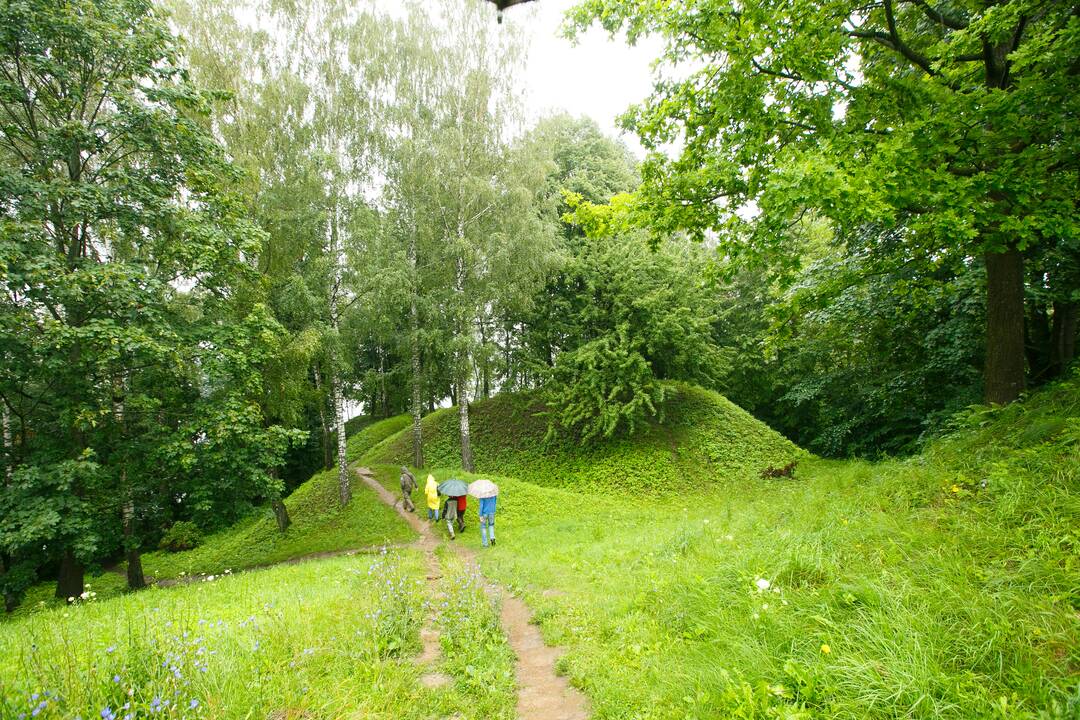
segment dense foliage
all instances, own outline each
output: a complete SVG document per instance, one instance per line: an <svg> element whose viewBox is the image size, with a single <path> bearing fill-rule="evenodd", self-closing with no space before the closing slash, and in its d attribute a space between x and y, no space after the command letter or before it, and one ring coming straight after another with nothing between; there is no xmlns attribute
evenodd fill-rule
<svg viewBox="0 0 1080 720"><path fill-rule="evenodd" d="M651 152L645 161L633 221L661 237L683 230L700 239L714 232L726 253L781 274L801 262L807 224L826 219L832 243L868 275L889 275L907 267L921 284L934 281L941 268L969 270L984 289L986 325L977 355L984 361L984 397L991 402L1011 402L1024 389L1026 374L1039 381L1062 370L1074 356L1076 331L1078 227L1075 189L1080 182L1077 79L1080 32L1073 4L1025 0L961 3L831 0L752 5L724 0L696 0L685 3L643 3L630 0L587 0L572 11L571 32L579 32L597 21L610 32L625 31L630 41L656 35L665 43L654 93L623 118ZM1037 344L1027 373L1026 344ZM673 144L680 149L673 157L660 150ZM827 293L822 310L837 297Z"/></svg>
<svg viewBox="0 0 1080 720"><path fill-rule="evenodd" d="M239 197L231 189L239 176L197 120L209 110L209 97L192 85L178 60L176 43L161 12L141 0L104 0L57 5L50 2L4 3L0 9L0 257L0 374L7 470L0 492L0 581L9 608L40 567L60 567L59 597L81 595L83 566L123 549L130 560L132 586L142 585L137 550L176 515L211 525L235 519L254 501L278 491L271 472L296 434L265 422L258 403L265 369L279 349L281 328L265 306L249 261L262 236L244 217Z"/></svg>

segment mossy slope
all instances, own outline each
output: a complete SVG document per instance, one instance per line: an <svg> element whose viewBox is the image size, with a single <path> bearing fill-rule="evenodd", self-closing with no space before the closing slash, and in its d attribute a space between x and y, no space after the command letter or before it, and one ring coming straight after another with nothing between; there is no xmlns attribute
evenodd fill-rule
<svg viewBox="0 0 1080 720"><path fill-rule="evenodd" d="M548 424L543 405L527 395L500 395L470 406L472 448L477 471L507 475L548 487L593 488L615 488L638 493L656 493L695 487L711 481L756 476L764 468L807 456L805 452L719 394L686 384L672 384L662 410L662 421L651 423L628 438L617 438L586 445L565 437L545 442ZM457 408L435 411L423 420L425 462L430 467L453 467L461 464ZM386 439L359 458L368 464L405 464L411 461L411 434L405 431Z"/></svg>
<svg viewBox="0 0 1080 720"><path fill-rule="evenodd" d="M411 419L408 413L370 422L358 427L353 433L346 423L347 441L346 456L349 462L353 462L377 444L389 437L395 435L410 425Z"/></svg>
<svg viewBox="0 0 1080 720"><path fill-rule="evenodd" d="M1080 376L1001 409L974 408L956 419L953 430L913 458L877 462L809 460L800 466L797 480L738 479L705 487L701 493L652 498L647 505L609 493L573 493L492 475L501 487L498 517L499 545L479 554L485 574L526 596L547 639L570 650L561 663L569 678L589 695L596 717L665 719L698 718L1011 718L1080 719ZM477 547L477 532L471 527L456 542Z"/></svg>

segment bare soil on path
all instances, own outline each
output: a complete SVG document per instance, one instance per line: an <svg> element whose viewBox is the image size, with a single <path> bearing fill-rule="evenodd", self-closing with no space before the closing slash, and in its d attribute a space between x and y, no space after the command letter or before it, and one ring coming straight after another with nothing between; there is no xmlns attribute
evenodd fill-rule
<svg viewBox="0 0 1080 720"><path fill-rule="evenodd" d="M563 651L545 644L537 627L530 623L531 612L525 603L490 581L486 586L487 592L501 598L501 624L517 659L515 669L518 688L517 715L520 720L587 720L589 714L585 697L564 678L555 673L555 664ZM402 509L399 498L376 481L369 468L356 468L357 476L375 492L382 502L394 508L421 537L414 545L425 552L429 568L429 581L439 576L439 567L433 551L439 542L430 525L415 514ZM469 548L452 544L452 549L470 565L478 569L475 552ZM434 647L429 662L438 657L438 634L426 629L421 635L424 644L421 660L429 655L429 640L424 633L434 633Z"/></svg>

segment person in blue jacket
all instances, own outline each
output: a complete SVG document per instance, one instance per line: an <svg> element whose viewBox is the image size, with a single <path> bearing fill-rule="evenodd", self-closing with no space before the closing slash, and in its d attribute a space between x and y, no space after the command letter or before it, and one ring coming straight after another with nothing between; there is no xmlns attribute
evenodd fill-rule
<svg viewBox="0 0 1080 720"><path fill-rule="evenodd" d="M489 535L490 537L490 545L495 546L495 523L496 501L497 497L493 496L488 498L481 498L479 501L479 514L482 544L486 548L489 543Z"/></svg>

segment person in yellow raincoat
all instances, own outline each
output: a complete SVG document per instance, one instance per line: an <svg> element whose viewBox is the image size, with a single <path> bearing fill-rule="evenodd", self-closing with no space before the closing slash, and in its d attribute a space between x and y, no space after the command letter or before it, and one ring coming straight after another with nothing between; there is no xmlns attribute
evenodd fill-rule
<svg viewBox="0 0 1080 720"><path fill-rule="evenodd" d="M429 474L426 481L425 492L428 510L428 516L429 520L438 521L440 516L439 507L439 501L438 484L432 474Z"/></svg>

